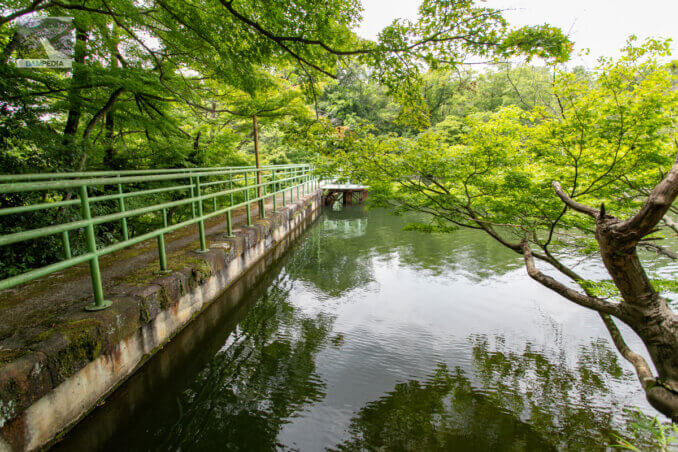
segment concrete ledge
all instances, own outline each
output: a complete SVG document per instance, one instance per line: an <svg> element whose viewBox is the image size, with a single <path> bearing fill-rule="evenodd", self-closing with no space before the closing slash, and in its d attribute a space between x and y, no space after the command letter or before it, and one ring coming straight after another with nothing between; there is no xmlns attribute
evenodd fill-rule
<svg viewBox="0 0 678 452"><path fill-rule="evenodd" d="M0 367L0 451L35 450L49 443L61 432L72 426L121 383L227 288L237 280L301 225L315 219L321 202L320 191L288 206L249 227L234 231L235 237L229 238L222 234L210 237L210 250L206 253L187 252L178 260L174 255L175 271L165 276L157 276L150 266L119 282L113 295L114 306L104 311L88 313L77 310L63 316L49 329L33 336L32 342L11 349L10 359Z"/></svg>

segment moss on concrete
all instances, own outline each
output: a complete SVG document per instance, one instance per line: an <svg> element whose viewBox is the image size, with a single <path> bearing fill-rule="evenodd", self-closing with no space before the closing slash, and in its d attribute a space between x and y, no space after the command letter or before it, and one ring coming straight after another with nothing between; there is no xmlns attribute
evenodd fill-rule
<svg viewBox="0 0 678 452"><path fill-rule="evenodd" d="M0 364L8 363L17 359L27 354L30 351L26 349L0 349Z"/></svg>
<svg viewBox="0 0 678 452"><path fill-rule="evenodd" d="M62 381L70 376L89 362L93 361L101 352L105 335L104 324L101 320L94 318L87 318L63 323L35 337L35 342L40 344L37 348L44 350L51 359L52 371L56 381Z"/></svg>
<svg viewBox="0 0 678 452"><path fill-rule="evenodd" d="M209 262L199 257L192 253L186 253L184 249L177 252L167 254L168 270L165 274L176 272L188 267L199 273L203 279L210 276L212 272ZM132 274L127 275L119 281L133 286L144 286L149 284L164 274L159 271L158 263L155 262L137 270ZM197 249L199 245L196 241L195 248ZM229 243L224 244L230 247Z"/></svg>
<svg viewBox="0 0 678 452"><path fill-rule="evenodd" d="M159 275L157 259L143 266L125 267L126 261L144 252L153 251L153 244L148 242L113 254L102 259L102 264L115 265L127 270L127 274L111 278L105 290L114 303L112 307L104 311L85 313L83 308L92 298L65 299L50 303L48 299L14 313L14 317L5 329L0 328L0 393L2 399L16 403L11 413L4 417L8 420L20 415L28 406L102 354L112 353L119 343L137 332L142 325L150 323L163 310L169 310L185 295L217 273L252 246L269 234L277 225L286 223L292 216L301 214L301 202L278 214L274 214L252 227L245 227L236 232L237 237L226 238L222 232L209 236L214 240L208 254L193 253L198 247L198 241L185 242L167 255L170 274ZM10 291L0 295L0 310L31 300L32 293L54 290L83 275L88 278L87 265L70 268L67 274L36 280L30 290L22 292L19 303ZM187 235L190 228L180 234ZM20 396L16 392L21 385Z"/></svg>

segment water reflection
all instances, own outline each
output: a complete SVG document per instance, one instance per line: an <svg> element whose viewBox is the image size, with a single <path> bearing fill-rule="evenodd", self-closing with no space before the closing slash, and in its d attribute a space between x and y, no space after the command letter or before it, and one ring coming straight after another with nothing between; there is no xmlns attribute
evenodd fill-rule
<svg viewBox="0 0 678 452"><path fill-rule="evenodd" d="M177 401L179 413L173 424L161 427L154 432L158 450L271 450L277 445L276 438L282 425L288 417L305 405L323 399L325 385L315 372L315 355L326 342L331 328L332 318L321 314L311 317L301 314L288 302L289 284L278 280L268 292L260 298L229 338L224 346L185 389Z"/></svg>
<svg viewBox="0 0 678 452"><path fill-rule="evenodd" d="M572 368L560 357L551 358L528 343L522 353L508 350L503 337L497 336L491 341L485 336L470 337L473 350L473 368L468 374L462 368L449 369L445 363L440 363L432 374L422 380L412 379L398 384L385 395L361 408L351 420L346 440L333 448L340 450L490 450L494 451L561 450L595 450L616 442L613 415L619 408L614 400L609 397L611 389L607 381L625 376L632 380L631 375L624 375L615 355L603 343L596 341L581 349L576 365Z"/></svg>
<svg viewBox="0 0 678 452"><path fill-rule="evenodd" d="M339 212L326 210L316 227L308 231L258 283L239 283L167 346L60 445L63 450L325 450L599 450L614 442L613 433L623 427L622 409L645 401L626 364L619 361L596 314L565 302L527 278L519 258L484 235L464 230L450 235L430 235L401 231L411 219L355 207Z"/></svg>
<svg viewBox="0 0 678 452"><path fill-rule="evenodd" d="M413 380L396 385L395 389L382 398L363 407L352 421L349 430L349 439L337 446L337 450L476 450L509 451L526 450L556 450L551 444L528 424L496 406L491 399L473 388L470 381L460 369L450 370L442 363L433 375L423 381Z"/></svg>
<svg viewBox="0 0 678 452"><path fill-rule="evenodd" d="M516 254L508 250L486 235L472 230L460 230L452 234L425 234L402 230L407 224L420 219L414 215L394 216L382 210L367 211L363 206L348 206L339 211L329 209L324 212L319 224L295 250L287 270L293 278L302 280L312 285L327 296L337 297L356 288L367 287L374 279L373 259L388 260L397 259L400 265L427 272L432 276L455 274L479 282L489 277L504 273L521 267L522 262Z"/></svg>

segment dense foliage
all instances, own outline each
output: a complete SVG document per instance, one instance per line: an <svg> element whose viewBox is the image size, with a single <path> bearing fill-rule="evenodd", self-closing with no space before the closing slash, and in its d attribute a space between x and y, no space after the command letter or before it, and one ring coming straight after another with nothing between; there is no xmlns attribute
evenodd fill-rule
<svg viewBox="0 0 678 452"><path fill-rule="evenodd" d="M651 400L665 414L678 417L678 322L665 297L654 289L636 255L637 246L676 259L675 241L667 245L659 240L678 231L672 215L676 215L674 175L678 110L677 71L668 63L668 42L650 40L640 46L632 39L619 60L602 59L596 71L558 67L568 59L572 45L560 30L546 25L513 29L498 10L477 5L471 0L423 0L417 21L397 20L383 30L376 42L359 38L353 31L362 17L358 0L207 0L197 4L170 0L135 2L127 0L11 0L2 7L0 21L0 168L6 173L254 164L254 137L260 136L263 163L314 161L323 174L370 184L372 203L430 214L431 222L410 228L431 232L463 227L481 230L524 257L530 276L574 302L599 312L622 355L635 365L648 397L660 390L661 398ZM72 71L25 70L14 67L17 23L34 15L73 16L75 25L75 51ZM56 244L43 241L0 250L0 277L59 260ZM576 256L601 254L620 302L600 295L601 282L593 284L567 264ZM647 345L660 377L652 378L643 359L628 350L611 317L631 324ZM62 219L28 214L21 219L0 217L0 232L48 225ZM1 206L60 200L68 193L0 197ZM534 265L534 257L572 281L569 286L546 275ZM507 58L540 58L546 65L512 66ZM98 228L100 241L116 241L120 231ZM472 71L468 62L495 62L493 69ZM655 318L659 329L645 330L640 319ZM658 290L675 287L670 281L656 285ZM132 231L143 231L143 224L131 224Z"/></svg>
<svg viewBox="0 0 678 452"><path fill-rule="evenodd" d="M650 250L664 258L676 260L674 215L678 210L674 203L678 189L678 143L675 138L678 114L678 75L673 64L667 64L669 42L650 40L640 45L631 39L619 60L602 59L595 72L554 68L550 78L547 69L520 69L491 73L473 77L458 77L456 86L436 72L427 74L429 111L439 122L419 133L400 135L363 127L354 129L345 139L351 143L348 152L326 156L327 172L369 184L372 202L399 211L416 211L428 214L431 222L408 227L425 232L448 232L460 227L481 230L524 257L529 276L569 300L599 312L621 354L634 364L652 404L673 419L678 415L676 346L678 339L676 316L666 297L675 292L674 279L650 279L635 249ZM612 317L627 323L644 339L660 376L655 379L643 358L628 349ZM612 279L594 283L574 265L578 256L600 256ZM574 283L567 285L551 277L534 264L535 258ZM454 87L463 94L448 96L438 94ZM612 296L599 290L606 285L615 289ZM642 255L646 265L651 264L656 255ZM657 401L653 392L664 394Z"/></svg>

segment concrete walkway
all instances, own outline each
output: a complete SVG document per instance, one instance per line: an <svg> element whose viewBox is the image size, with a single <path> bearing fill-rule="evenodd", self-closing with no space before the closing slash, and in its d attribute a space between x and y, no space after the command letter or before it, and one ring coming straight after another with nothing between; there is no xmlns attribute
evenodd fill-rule
<svg viewBox="0 0 678 452"><path fill-rule="evenodd" d="M30 330L49 328L55 315L73 310L81 310L93 301L92 286L88 264L84 263L13 288L0 292L0 345L0 364L6 361L6 350L25 342L18 338L22 332L32 335ZM157 240L151 239L107 255L100 258L100 263L104 293L107 298L114 298L119 292L119 284L134 276L158 270L158 261ZM165 235L166 249L169 269L177 269L177 264L183 264L177 257L199 248L197 224L186 227ZM226 216L206 220L205 225L208 243L217 239L222 239L227 230ZM242 207L232 212L232 226L234 231L246 225L246 208ZM251 204L251 214L253 223L260 218L258 203ZM267 214L272 213L273 199L268 199L266 205ZM278 208L282 207L282 196L278 195L276 200ZM12 340L13 337L19 339L19 343ZM285 196L289 202L289 193Z"/></svg>
<svg viewBox="0 0 678 452"><path fill-rule="evenodd" d="M113 306L102 311L88 312L83 309L93 301L92 286L87 263L76 266L0 293L0 432L0 452L3 448L2 438L11 439L13 449L22 450L34 440L26 429L30 424L35 432L44 428L42 419L31 424L26 419L38 419L27 410L43 396L68 381L65 398L74 401L85 388L70 377L78 374L82 380L85 366L92 371L91 363L111 369L86 383L87 387L99 384L112 375L122 378L133 370L135 363L172 335L174 330L190 320L200 309L236 278L283 235L289 233L305 218L311 218L320 202L319 191L282 208L282 194L277 197L278 213L272 211L273 199L267 200L266 220L260 219L256 202L251 205L253 227L246 227L246 211L244 207L231 213L235 238L227 238L226 215L207 220L205 226L209 253L194 253L199 247L197 223L165 235L169 274L159 275L157 243L155 238L99 258L105 297L113 301ZM51 412L50 422L58 424L60 416L66 418L70 415ZM134 360L129 357L132 343L136 344ZM71 409L66 403L54 407L65 410Z"/></svg>

